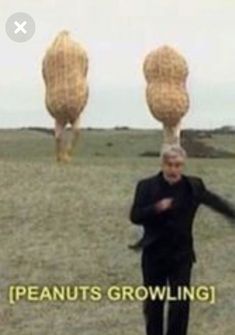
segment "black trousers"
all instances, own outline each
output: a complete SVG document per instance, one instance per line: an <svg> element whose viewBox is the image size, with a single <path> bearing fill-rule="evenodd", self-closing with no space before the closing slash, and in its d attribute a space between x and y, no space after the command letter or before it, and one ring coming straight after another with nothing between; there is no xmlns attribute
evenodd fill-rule
<svg viewBox="0 0 235 335"><path fill-rule="evenodd" d="M180 260L175 260L168 257L159 259L156 254L154 248L148 247L142 251L142 264L143 281L145 286L156 286L163 287L167 285L170 287L171 295L177 296L177 290L178 286L185 286L190 287L191 272L193 263L190 257L185 257ZM189 318L190 304L190 300L169 301L169 306L167 320L167 335L187 335L187 331ZM146 335L164 335L164 311L165 301L160 299L154 300L150 298L144 301L143 310L145 319Z"/></svg>

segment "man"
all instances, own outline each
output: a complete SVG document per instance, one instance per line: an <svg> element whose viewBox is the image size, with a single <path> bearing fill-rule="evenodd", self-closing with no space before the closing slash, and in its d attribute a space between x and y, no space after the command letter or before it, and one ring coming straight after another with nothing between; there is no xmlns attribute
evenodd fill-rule
<svg viewBox="0 0 235 335"><path fill-rule="evenodd" d="M141 261L144 285L147 286L157 286L161 287L169 285L172 295L176 295L177 289L180 286L190 287L191 272L193 263L196 262L196 256L193 244L192 225L195 214L200 204L206 205L229 218L235 220L235 209L229 202L207 189L200 177L183 175L183 170L185 163L186 154L183 148L174 144L164 149L161 159L161 171L155 175L145 178L138 182L132 207L130 211L130 220L135 224L143 226L144 230L143 238L133 247L143 249ZM186 335L188 326L189 314L189 300L170 301L167 322L167 335ZM146 329L146 335L163 335L164 301L158 299L152 301L149 297L144 304L144 310Z"/></svg>

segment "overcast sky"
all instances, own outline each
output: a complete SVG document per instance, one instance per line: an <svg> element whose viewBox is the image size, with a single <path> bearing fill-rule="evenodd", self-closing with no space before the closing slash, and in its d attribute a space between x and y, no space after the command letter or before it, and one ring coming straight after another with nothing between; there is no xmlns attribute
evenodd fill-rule
<svg viewBox="0 0 235 335"><path fill-rule="evenodd" d="M84 46L89 55L90 63L89 74L90 98L82 117L82 126L104 127L127 126L142 128L152 128L161 126L150 114L145 101L145 82L142 69L143 59L149 51L164 44L177 48L185 57L189 64L190 72L188 87L191 99L191 107L183 122L184 127L210 128L228 124L235 125L235 45L234 41L235 25L235 1L225 0L127 0L28 0L14 1L0 0L0 20L1 24L0 35L1 44L0 73L0 127L39 126L53 126L53 120L46 111L44 104L44 86L41 76L41 61L46 49L60 30L69 29L75 38ZM10 40L5 32L5 23L8 17L16 12L25 12L31 15L36 23L36 33L32 39L25 43L17 43Z"/></svg>

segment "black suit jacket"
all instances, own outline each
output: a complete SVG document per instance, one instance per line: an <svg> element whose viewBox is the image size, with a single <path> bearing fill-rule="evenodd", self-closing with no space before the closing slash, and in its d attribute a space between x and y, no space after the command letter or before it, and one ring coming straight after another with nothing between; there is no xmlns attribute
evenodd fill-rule
<svg viewBox="0 0 235 335"><path fill-rule="evenodd" d="M135 249L144 248L154 243L157 247L157 251L161 256L165 251L167 236L166 237L167 230L166 221L167 213L170 209L160 213L157 212L154 205L158 199L161 199L161 192L163 173L161 171L155 175L140 180L137 184L133 203L130 211L129 218L131 222L137 225L142 225L144 228L144 234L140 241L131 247ZM195 262L196 260L195 252L193 246L192 226L194 217L200 204L203 204L235 221L235 207L230 203L218 195L207 189L202 179L195 176L182 175L188 187L189 191L189 195L181 207L176 216L177 221L177 233L180 244L179 250L179 254L190 254ZM177 210L177 201L174 202L173 210Z"/></svg>

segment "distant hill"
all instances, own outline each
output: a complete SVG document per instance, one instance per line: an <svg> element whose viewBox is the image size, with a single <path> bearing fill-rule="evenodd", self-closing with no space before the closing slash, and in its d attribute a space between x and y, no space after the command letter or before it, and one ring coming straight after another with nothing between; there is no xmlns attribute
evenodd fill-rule
<svg viewBox="0 0 235 335"><path fill-rule="evenodd" d="M235 126L230 126L226 125L219 128L213 129L183 129L181 134L182 138L181 142L187 153L189 157L202 158L235 158L235 153L222 149L216 148L216 145L212 146L208 145L205 141L207 139L213 139L213 135L224 135L235 134ZM111 130L115 132L124 131L137 131L142 129L137 129L126 127L115 127L111 129L109 128L96 128L88 127L86 128L82 128L82 131L109 131ZM54 129L50 128L36 127L29 127L25 128L21 128L21 130L35 131L44 133L51 136L54 134ZM158 151L145 150L139 154L139 156L148 157L155 157L160 155L160 152ZM160 129L149 129L149 131L159 132L163 131ZM144 130L148 133L148 128Z"/></svg>
<svg viewBox="0 0 235 335"><path fill-rule="evenodd" d="M203 142L203 139L208 138L212 138L214 133L215 134L225 134L227 135L229 133L211 131L195 131L183 130L182 133L182 145L186 151L189 157L206 158L235 158L235 153L220 149L215 148L217 147L210 146Z"/></svg>

